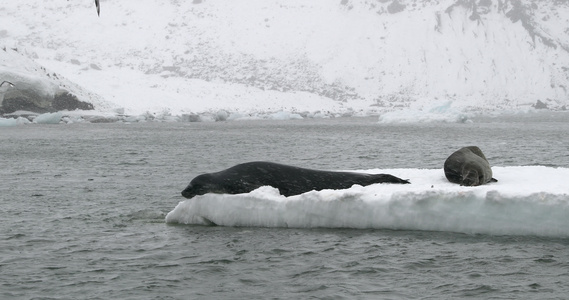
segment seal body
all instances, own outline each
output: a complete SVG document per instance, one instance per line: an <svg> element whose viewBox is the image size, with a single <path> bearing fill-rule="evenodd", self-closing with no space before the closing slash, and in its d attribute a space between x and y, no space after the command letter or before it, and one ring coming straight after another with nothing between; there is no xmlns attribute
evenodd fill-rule
<svg viewBox="0 0 569 300"><path fill-rule="evenodd" d="M459 184L465 186L477 186L491 182L497 182L497 180L492 177L492 170L486 158L481 150L475 146L470 146L459 149L447 158L444 164L444 172L446 177L450 182Z"/></svg>
<svg viewBox="0 0 569 300"><path fill-rule="evenodd" d="M271 186L278 189L281 194L288 197L314 190L333 189L346 189L356 184L364 186L376 183L389 183L408 184L409 180L404 180L389 174L370 174L350 172L339 172L315 170L268 162L247 162L219 172L203 174L194 178L186 188L182 191L182 195L187 198L210 193L238 194L250 192L262 186Z"/></svg>

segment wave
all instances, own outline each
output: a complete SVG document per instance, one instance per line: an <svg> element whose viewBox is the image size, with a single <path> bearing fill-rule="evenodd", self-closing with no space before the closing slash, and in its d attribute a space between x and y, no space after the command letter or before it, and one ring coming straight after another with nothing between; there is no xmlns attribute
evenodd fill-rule
<svg viewBox="0 0 569 300"><path fill-rule="evenodd" d="M538 166L520 167L494 167L494 176L499 182L477 187L463 187L447 182L441 169L414 169L368 170L369 173L387 172L411 180L412 185L377 184L365 187L356 185L349 189L314 191L295 196L287 197L280 195L277 189L266 186L246 194L233 195L219 194L207 194L180 202L166 217L166 223L173 224L214 225L229 226L301 228L342 228L447 231L474 234L555 236L560 237L569 236L569 188L564 184L569 175L569 169Z"/></svg>

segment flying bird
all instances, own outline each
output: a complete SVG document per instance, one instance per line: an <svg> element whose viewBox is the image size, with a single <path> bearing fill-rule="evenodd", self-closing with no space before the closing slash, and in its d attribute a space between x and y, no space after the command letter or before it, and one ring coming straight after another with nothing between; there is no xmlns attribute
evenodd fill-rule
<svg viewBox="0 0 569 300"><path fill-rule="evenodd" d="M95 3L97 11L98 16L100 16L100 7L99 0L95 0Z"/></svg>
<svg viewBox="0 0 569 300"><path fill-rule="evenodd" d="M10 83L12 82L6 81L2 81L4 82L0 83L0 87L6 83L11 87L14 87L14 84Z"/></svg>

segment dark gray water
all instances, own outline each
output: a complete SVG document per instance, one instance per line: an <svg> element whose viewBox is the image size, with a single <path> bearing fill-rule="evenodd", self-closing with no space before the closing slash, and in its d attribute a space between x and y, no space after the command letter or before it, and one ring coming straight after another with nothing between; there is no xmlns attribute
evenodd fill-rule
<svg viewBox="0 0 569 300"><path fill-rule="evenodd" d="M465 145L479 145L492 164L501 166L540 165L569 168L569 114L558 113L496 119L485 118L469 124L378 125L376 118L255 122L32 125L0 129L0 299L174 299L215 298L219 299L268 298L394 299L403 298L565 298L569 291L569 239L514 236L466 235L445 232L376 230L240 228L166 225L163 218L183 199L179 193L195 175L223 169L244 161L267 160L320 169L439 168L451 152Z"/></svg>

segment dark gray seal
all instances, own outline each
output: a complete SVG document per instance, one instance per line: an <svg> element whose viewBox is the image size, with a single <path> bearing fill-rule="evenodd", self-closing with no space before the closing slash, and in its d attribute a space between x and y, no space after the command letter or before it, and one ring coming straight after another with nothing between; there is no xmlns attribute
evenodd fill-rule
<svg viewBox="0 0 569 300"><path fill-rule="evenodd" d="M470 146L459 149L447 158L444 164L444 172L446 177L450 182L459 184L463 186L477 186L491 182L497 182L497 180L492 177L492 170L486 158L481 150L475 146Z"/></svg>
<svg viewBox="0 0 569 300"><path fill-rule="evenodd" d="M219 172L203 174L194 178L186 188L182 191L182 195L187 198L208 193L233 194L248 193L262 186L271 186L278 189L281 195L288 196L301 194L312 190L335 189L347 189L356 184L365 186L377 183L387 183L408 184L409 180L404 180L389 174L370 174L350 172L339 172L315 170L268 162L247 162Z"/></svg>

